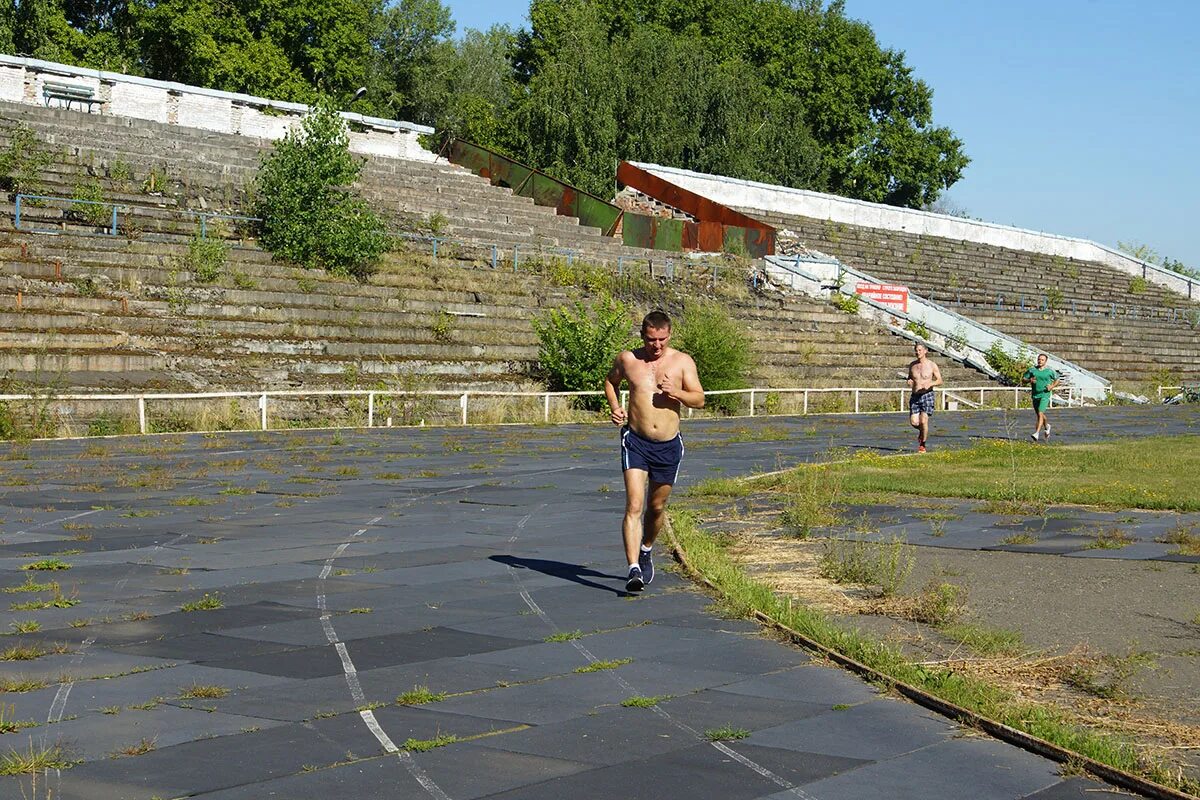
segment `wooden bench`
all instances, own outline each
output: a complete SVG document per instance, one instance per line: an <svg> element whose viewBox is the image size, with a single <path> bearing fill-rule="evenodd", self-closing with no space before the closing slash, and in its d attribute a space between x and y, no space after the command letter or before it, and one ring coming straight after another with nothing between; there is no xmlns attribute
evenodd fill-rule
<svg viewBox="0 0 1200 800"><path fill-rule="evenodd" d="M66 101L66 106L69 110L74 102L86 104L89 114L94 104L102 104L103 101L96 97L95 90L89 86L47 81L43 84L42 91L45 105L49 107L50 101L55 99Z"/></svg>

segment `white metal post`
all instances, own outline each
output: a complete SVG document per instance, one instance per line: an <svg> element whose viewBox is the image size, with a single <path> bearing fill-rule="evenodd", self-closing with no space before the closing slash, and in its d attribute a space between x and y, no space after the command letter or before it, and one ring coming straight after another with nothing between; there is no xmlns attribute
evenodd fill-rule
<svg viewBox="0 0 1200 800"><path fill-rule="evenodd" d="M749 393L749 416L754 417L755 415L755 390L751 389Z"/></svg>
<svg viewBox="0 0 1200 800"><path fill-rule="evenodd" d="M809 393L807 389L803 393L803 409L802 414L807 415L808 413L809 397Z"/></svg>
<svg viewBox="0 0 1200 800"><path fill-rule="evenodd" d="M860 410L860 390L856 388L854 391L854 413L858 414Z"/></svg>
<svg viewBox="0 0 1200 800"><path fill-rule="evenodd" d="M899 392L899 399L898 410L903 412L904 402L904 391L902 388Z"/></svg>
<svg viewBox="0 0 1200 800"><path fill-rule="evenodd" d="M468 393L464 392L460 397L461 417L462 425L467 425L468 415Z"/></svg>
<svg viewBox="0 0 1200 800"><path fill-rule="evenodd" d="M979 404L982 408L984 404L984 390L985 389L981 388L979 394Z"/></svg>
<svg viewBox="0 0 1200 800"><path fill-rule="evenodd" d="M1017 387L1014 387L1014 410L1019 407L1019 391Z"/></svg>
<svg viewBox="0 0 1200 800"><path fill-rule="evenodd" d="M549 423L550 405L550 394L546 393L544 396L544 422Z"/></svg>
<svg viewBox="0 0 1200 800"><path fill-rule="evenodd" d="M146 410L145 401L145 397L138 397L137 402L139 425L139 430L141 434L147 433Z"/></svg>
<svg viewBox="0 0 1200 800"><path fill-rule="evenodd" d="M367 428L370 428L374 426L374 404L375 396L374 391L368 394Z"/></svg>
<svg viewBox="0 0 1200 800"><path fill-rule="evenodd" d="M260 397L259 401L260 407L260 414L261 430L265 431L268 430L268 424L267 409L268 397L266 393L263 393Z"/></svg>

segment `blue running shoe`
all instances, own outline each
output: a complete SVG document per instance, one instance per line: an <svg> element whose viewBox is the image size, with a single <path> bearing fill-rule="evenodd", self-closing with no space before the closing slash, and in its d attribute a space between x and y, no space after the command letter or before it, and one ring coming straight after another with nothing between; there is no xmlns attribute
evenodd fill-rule
<svg viewBox="0 0 1200 800"><path fill-rule="evenodd" d="M649 585L654 580L655 572L652 556L652 551L640 550L638 560L639 567L643 576L644 585Z"/></svg>
<svg viewBox="0 0 1200 800"><path fill-rule="evenodd" d="M641 592L645 585L642 572L640 568L635 566L630 569L627 581L626 588L626 592Z"/></svg>

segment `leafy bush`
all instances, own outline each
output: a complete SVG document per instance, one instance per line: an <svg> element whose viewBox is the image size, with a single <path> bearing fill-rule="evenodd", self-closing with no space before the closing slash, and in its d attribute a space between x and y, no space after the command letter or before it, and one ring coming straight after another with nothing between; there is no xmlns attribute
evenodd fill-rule
<svg viewBox="0 0 1200 800"><path fill-rule="evenodd" d="M1138 276L1140 277L1135 277L1130 280L1128 290L1132 294L1138 294L1145 293L1149 286L1148 282L1145 278Z"/></svg>
<svg viewBox="0 0 1200 800"><path fill-rule="evenodd" d="M103 204L105 200L102 186L98 180L94 177L86 181L79 181L74 186L72 196L72 204L69 209L71 215L89 224L97 226L108 226L111 222L112 206Z"/></svg>
<svg viewBox="0 0 1200 800"><path fill-rule="evenodd" d="M721 307L713 303L701 303L688 309L675 333L673 346L689 354L695 360L700 381L706 391L739 389L748 387L748 374L753 362L750 340L745 330L735 323ZM738 395L718 395L705 402L708 407L730 412L737 407L741 399Z"/></svg>
<svg viewBox="0 0 1200 800"><path fill-rule="evenodd" d="M965 350L967 346L967 331L966 326L960 323L953 330L950 334L945 337L946 344L949 349L961 352Z"/></svg>
<svg viewBox="0 0 1200 800"><path fill-rule="evenodd" d="M532 323L539 340L538 373L552 391L592 391L600 389L617 353L636 345L631 335L631 312L626 306L606 294L589 308L579 301L572 308L554 309ZM595 397L580 398L580 406L595 410L602 407L604 399Z"/></svg>
<svg viewBox="0 0 1200 800"><path fill-rule="evenodd" d="M1028 349L1023 348L1015 355L1010 354L1000 341L995 341L985 353L985 359L989 365L998 372L1002 382L1008 385L1015 385L1020 384L1025 371L1033 365L1033 359Z"/></svg>
<svg viewBox="0 0 1200 800"><path fill-rule="evenodd" d="M905 324L905 330L909 331L922 338L927 340L929 337L929 329L922 319L921 321L910 320Z"/></svg>
<svg viewBox="0 0 1200 800"><path fill-rule="evenodd" d="M51 161L50 153L42 148L36 136L28 126L22 123L9 131L10 142L6 151L0 151L0 189L14 193L27 193L35 189L38 181L38 175Z"/></svg>
<svg viewBox="0 0 1200 800"><path fill-rule="evenodd" d="M187 254L185 258L185 266L194 276L197 282L206 284L211 283L219 278L227 260L228 248L225 243L217 239L205 238L196 235L190 240Z"/></svg>
<svg viewBox="0 0 1200 800"><path fill-rule="evenodd" d="M256 214L263 219L261 242L277 256L309 268L320 268L336 274L364 279L370 275L382 254L390 248L383 222L349 189L360 175L362 163L349 153L347 128L330 103L322 101L278 142L272 152L265 157L256 180Z"/></svg>
<svg viewBox="0 0 1200 800"><path fill-rule="evenodd" d="M833 293L830 298L833 305L840 310L848 314L854 315L858 313L859 307L859 296L856 294L851 294Z"/></svg>

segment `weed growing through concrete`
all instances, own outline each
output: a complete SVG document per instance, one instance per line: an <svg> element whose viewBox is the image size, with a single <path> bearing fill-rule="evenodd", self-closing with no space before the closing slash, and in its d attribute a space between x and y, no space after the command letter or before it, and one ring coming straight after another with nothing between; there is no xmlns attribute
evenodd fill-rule
<svg viewBox="0 0 1200 800"><path fill-rule="evenodd" d="M185 612L189 612L207 610L216 610L224 607L224 604L217 593L205 593L200 599L181 605L180 610Z"/></svg>
<svg viewBox="0 0 1200 800"><path fill-rule="evenodd" d="M999 544L1008 545L1024 545L1033 544L1038 541L1036 537L1028 533L1013 534L1000 540Z"/></svg>
<svg viewBox="0 0 1200 800"><path fill-rule="evenodd" d="M13 587L7 587L0 591L7 593L34 592L53 591L57 593L60 589L59 583L53 581L44 583L35 582L33 575L28 575L24 584Z"/></svg>
<svg viewBox="0 0 1200 800"><path fill-rule="evenodd" d="M0 676L0 692L21 693L38 690L44 688L48 685L46 680L25 678L18 676Z"/></svg>
<svg viewBox="0 0 1200 800"><path fill-rule="evenodd" d="M23 621L14 621L9 624L14 633L20 634L37 632L41 630L41 624L35 620L25 620Z"/></svg>
<svg viewBox="0 0 1200 800"><path fill-rule="evenodd" d="M823 550L819 560L818 569L821 576L838 583L851 583L876 587L880 594L886 597L896 593L912 571L914 560L909 547L903 540L898 538L879 543L834 538L823 541Z"/></svg>
<svg viewBox="0 0 1200 800"><path fill-rule="evenodd" d="M156 737L146 737L133 744L115 751L108 756L114 758L130 757L144 754L152 751L156 749Z"/></svg>
<svg viewBox="0 0 1200 800"><path fill-rule="evenodd" d="M19 731L24 728L37 727L38 723L32 720L22 721L11 719L15 711L15 705L0 703L0 734L14 733Z"/></svg>
<svg viewBox="0 0 1200 800"><path fill-rule="evenodd" d="M65 562L58 558L46 558L19 567L23 570L44 571L59 571L71 568L71 564Z"/></svg>
<svg viewBox="0 0 1200 800"><path fill-rule="evenodd" d="M1111 550L1123 548L1133 543L1135 539L1123 530L1119 528L1114 527L1101 531L1081 549L1087 550L1098 549Z"/></svg>
<svg viewBox="0 0 1200 800"><path fill-rule="evenodd" d="M673 695L663 695L659 696L632 696L620 702L622 707L643 708L650 708L671 699Z"/></svg>
<svg viewBox="0 0 1200 800"><path fill-rule="evenodd" d="M68 759L61 745L36 746L31 738L27 749L21 750L13 749L0 755L0 776L44 773L50 770L67 769L75 763Z"/></svg>
<svg viewBox="0 0 1200 800"><path fill-rule="evenodd" d="M397 697L396 703L402 705L421 705L433 702L439 702L445 699L447 693L441 692L437 693L430 691L427 686L422 685L418 686L414 686L413 690L403 693Z"/></svg>
<svg viewBox="0 0 1200 800"><path fill-rule="evenodd" d="M543 642L563 642L581 638L583 635L581 630L577 629L576 630L565 632L558 632L544 638Z"/></svg>
<svg viewBox="0 0 1200 800"><path fill-rule="evenodd" d="M746 738L750 735L750 731L744 728L736 727L730 725L727 725L716 728L708 729L704 731L704 737L710 741L732 741Z"/></svg>
<svg viewBox="0 0 1200 800"><path fill-rule="evenodd" d="M614 660L603 660L592 662L585 666L579 667L573 670L576 673L587 673L615 669L627 664L632 663L633 658L626 658Z"/></svg>
<svg viewBox="0 0 1200 800"><path fill-rule="evenodd" d="M179 697L183 699L220 699L228 696L231 690L226 687L217 685L206 685L194 684L181 690Z"/></svg>
<svg viewBox="0 0 1200 800"><path fill-rule="evenodd" d="M458 737L453 734L440 734L433 739L421 740L413 738L407 739L402 746L402 749L411 752L423 752L448 745L458 741Z"/></svg>

